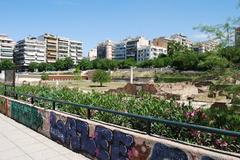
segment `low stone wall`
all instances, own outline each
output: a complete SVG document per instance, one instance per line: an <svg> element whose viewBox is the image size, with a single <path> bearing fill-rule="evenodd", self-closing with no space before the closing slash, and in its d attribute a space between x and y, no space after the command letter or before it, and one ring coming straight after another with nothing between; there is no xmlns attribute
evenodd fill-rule
<svg viewBox="0 0 240 160"><path fill-rule="evenodd" d="M0 96L0 112L22 124L40 133L62 145L74 151L85 155L93 159L106 160L164 160L162 159L171 160L236 160L240 158L240 154L236 154L212 150L206 148L183 144L164 139L135 132L131 130L122 129L115 126L78 118L71 115L37 107L30 104L2 96Z"/></svg>

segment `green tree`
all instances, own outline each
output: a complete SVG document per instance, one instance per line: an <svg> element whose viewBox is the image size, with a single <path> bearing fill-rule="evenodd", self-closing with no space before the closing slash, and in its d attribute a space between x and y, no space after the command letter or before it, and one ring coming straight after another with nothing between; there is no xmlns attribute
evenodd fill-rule
<svg viewBox="0 0 240 160"><path fill-rule="evenodd" d="M93 67L92 63L94 63L89 60L90 59L85 58L83 59L78 63L78 67L82 70L86 70L94 68Z"/></svg>
<svg viewBox="0 0 240 160"><path fill-rule="evenodd" d="M31 62L29 65L28 69L30 72L34 72L36 68L37 70L38 68L38 63L34 62Z"/></svg>
<svg viewBox="0 0 240 160"><path fill-rule="evenodd" d="M235 29L230 21L228 20L227 22L223 24L211 25L200 25L196 27L194 27L195 30L199 30L199 31L204 33L204 34L208 35L208 38L215 40L220 42L220 46L224 47L227 46L231 45L233 42L233 40Z"/></svg>
<svg viewBox="0 0 240 160"><path fill-rule="evenodd" d="M240 48L229 46L224 48L223 48L219 50L219 52L222 56L226 58L233 63L238 64L240 63Z"/></svg>
<svg viewBox="0 0 240 160"><path fill-rule="evenodd" d="M69 57L64 58L66 59L58 59L54 64L55 69L57 70L61 70L62 71L67 70L73 68L74 64L73 60Z"/></svg>
<svg viewBox="0 0 240 160"><path fill-rule="evenodd" d="M52 71L56 70L55 67L56 66L52 63L47 63L46 66L46 70L48 71Z"/></svg>
<svg viewBox="0 0 240 160"><path fill-rule="evenodd" d="M153 66L153 60L144 60L146 61L139 62L135 65L137 65L137 67L144 68L148 68Z"/></svg>
<svg viewBox="0 0 240 160"><path fill-rule="evenodd" d="M98 58L96 59L90 62L92 62L92 65L93 69L101 69L102 67L102 63L101 59Z"/></svg>
<svg viewBox="0 0 240 160"><path fill-rule="evenodd" d="M74 80L81 80L82 79L81 75L81 71L78 66L77 68L76 66L74 73Z"/></svg>
<svg viewBox="0 0 240 160"><path fill-rule="evenodd" d="M168 66L172 66L172 58L170 57L164 56L166 57L159 57L153 60L153 66L156 68L160 68Z"/></svg>
<svg viewBox="0 0 240 160"><path fill-rule="evenodd" d="M99 82L101 87L103 86L103 83L110 82L111 80L110 72L109 74L108 72L101 70L96 70L94 74L93 75L92 81L95 82Z"/></svg>
<svg viewBox="0 0 240 160"><path fill-rule="evenodd" d="M47 63L43 62L44 63L40 63L38 66L38 71L40 72L47 71Z"/></svg>
<svg viewBox="0 0 240 160"><path fill-rule="evenodd" d="M233 43L235 34L235 28L240 25L240 17L237 17L233 18L228 18L225 23L221 24L213 25L204 25L202 24L195 27L192 29L198 30L201 32L205 33L211 39L216 40L220 42L220 46L225 47L225 46L229 46ZM240 0L238 5L239 7L240 5Z"/></svg>
<svg viewBox="0 0 240 160"><path fill-rule="evenodd" d="M115 60L108 60L107 58L106 62L107 66L106 70L111 69L109 70L113 70L118 67L118 62Z"/></svg>
<svg viewBox="0 0 240 160"><path fill-rule="evenodd" d="M15 68L16 66L15 65L11 60L5 59L6 60L2 60L0 64L0 69L3 70L11 70Z"/></svg>
<svg viewBox="0 0 240 160"><path fill-rule="evenodd" d="M168 44L168 55L171 56L175 54L177 52L186 52L188 50L187 46L182 45L178 42L174 41L170 41Z"/></svg>
<svg viewBox="0 0 240 160"><path fill-rule="evenodd" d="M61 71L65 70L65 63L64 59L58 59L54 64L55 69L58 71L60 70Z"/></svg>
<svg viewBox="0 0 240 160"><path fill-rule="evenodd" d="M199 69L204 70L212 70L225 68L229 66L229 61L224 57L222 57L215 53L213 53L208 56L202 61L200 61L200 63L198 65Z"/></svg>
<svg viewBox="0 0 240 160"><path fill-rule="evenodd" d="M173 59L173 66L180 70L196 70L199 62L198 55L197 53L196 55L196 53L192 51L189 51L185 53L178 52L174 54Z"/></svg>
<svg viewBox="0 0 240 160"><path fill-rule="evenodd" d="M129 59L124 60L120 62L119 63L119 68L124 69L130 68L132 66L136 66L136 62L133 58L129 58Z"/></svg>
<svg viewBox="0 0 240 160"><path fill-rule="evenodd" d="M74 67L74 61L69 57L68 57L64 59L64 64L65 70L66 70L70 69Z"/></svg>

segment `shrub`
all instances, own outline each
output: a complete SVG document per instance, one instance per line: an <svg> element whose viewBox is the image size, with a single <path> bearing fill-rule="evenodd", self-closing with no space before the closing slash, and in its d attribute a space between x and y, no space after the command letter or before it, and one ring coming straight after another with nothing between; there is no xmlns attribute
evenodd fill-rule
<svg viewBox="0 0 240 160"><path fill-rule="evenodd" d="M41 78L41 80L48 80L49 76L47 73L42 73Z"/></svg>
<svg viewBox="0 0 240 160"><path fill-rule="evenodd" d="M62 88L57 88L45 86L37 86L23 85L16 87L17 92L24 93L33 94L37 96L63 100L75 103L100 107L117 111L142 115L146 116L150 116L183 122L208 126L230 130L239 131L240 121L239 112L237 113L234 107L224 108L200 109L202 108L194 109L190 104L177 106L174 101L168 101L146 94L139 95L135 96L123 94L113 94L109 93L103 94L97 92L87 93L80 92L76 89ZM163 136L188 142L207 146L238 153L240 152L240 139L238 138L203 132L191 129L186 129L179 127L174 127L157 123L152 123L152 129L153 133ZM144 131L147 127L146 122L141 120L119 116L103 112L92 112L92 119L129 127ZM86 118L86 109L73 107L62 104L57 105L58 110L78 115L81 117ZM41 100L36 100L35 104L41 107L47 108L51 108L51 103L48 103ZM27 96L19 96L19 99L27 100Z"/></svg>
<svg viewBox="0 0 240 160"><path fill-rule="evenodd" d="M92 81L95 82L99 82L101 87L103 86L103 83L108 82L112 81L111 80L110 73L107 72L102 70L96 70L94 74L93 75Z"/></svg>
<svg viewBox="0 0 240 160"><path fill-rule="evenodd" d="M38 63L35 62L31 62L29 65L28 69L30 72L34 72L38 67Z"/></svg>

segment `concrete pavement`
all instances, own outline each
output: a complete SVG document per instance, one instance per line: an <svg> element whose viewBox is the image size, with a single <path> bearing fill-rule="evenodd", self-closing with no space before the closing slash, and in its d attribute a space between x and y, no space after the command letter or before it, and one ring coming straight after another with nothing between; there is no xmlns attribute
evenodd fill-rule
<svg viewBox="0 0 240 160"><path fill-rule="evenodd" d="M0 160L91 160L80 154L77 154L66 148L56 143L40 134L9 118L1 114L0 115Z"/></svg>

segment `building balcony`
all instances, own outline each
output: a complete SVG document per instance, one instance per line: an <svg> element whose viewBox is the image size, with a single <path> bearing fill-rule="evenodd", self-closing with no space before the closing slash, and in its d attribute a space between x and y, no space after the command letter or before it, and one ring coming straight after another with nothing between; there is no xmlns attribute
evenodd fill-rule
<svg viewBox="0 0 240 160"><path fill-rule="evenodd" d="M25 55L31 56L35 56L36 54L36 52L25 52Z"/></svg>
<svg viewBox="0 0 240 160"><path fill-rule="evenodd" d="M47 48L47 51L51 51L56 52L57 51L56 48Z"/></svg>
<svg viewBox="0 0 240 160"><path fill-rule="evenodd" d="M57 42L57 40L55 39L49 39L48 37L47 42L48 43L52 43L56 44Z"/></svg>
<svg viewBox="0 0 240 160"><path fill-rule="evenodd" d="M14 44L12 43L2 43L1 46L4 47L9 47L13 48Z"/></svg>
<svg viewBox="0 0 240 160"><path fill-rule="evenodd" d="M13 56L13 53L11 52L1 52L1 55L4 56L9 56L7 57Z"/></svg>

